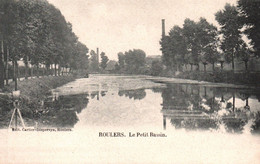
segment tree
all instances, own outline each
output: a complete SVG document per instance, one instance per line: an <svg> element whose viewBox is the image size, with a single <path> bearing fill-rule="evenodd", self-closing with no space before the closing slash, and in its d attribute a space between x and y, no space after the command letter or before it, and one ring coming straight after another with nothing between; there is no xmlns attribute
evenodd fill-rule
<svg viewBox="0 0 260 164"><path fill-rule="evenodd" d="M188 62L191 66L191 70L193 65L197 65L199 68L199 60L200 62L199 53L200 48L199 41L197 35L198 28L197 23L187 18L188 19L185 19L183 26L183 35L185 40L187 52L187 58Z"/></svg>
<svg viewBox="0 0 260 164"><path fill-rule="evenodd" d="M167 59L171 61L171 66L172 64L173 68L174 66L176 71L179 71L180 66L186 63L186 62L185 58L186 60L187 48L185 43L185 39L183 35L183 29L178 26L175 26L170 30L169 35L170 39L169 50L170 50L169 59Z"/></svg>
<svg viewBox="0 0 260 164"><path fill-rule="evenodd" d="M239 0L238 2L238 6L241 16L241 21L246 27L245 34L247 34L249 39L251 39L251 42L250 42L253 46L255 51L255 55L260 56L260 22L259 24L260 16L260 11L259 13L260 5L260 1L258 0Z"/></svg>
<svg viewBox="0 0 260 164"><path fill-rule="evenodd" d="M162 65L161 61L156 61L158 60L152 62L151 71L151 75L156 76L160 75L161 74L163 69L163 65Z"/></svg>
<svg viewBox="0 0 260 164"><path fill-rule="evenodd" d="M170 36L165 36L161 39L160 43L161 47L160 49L162 52L162 61L165 66L166 64L167 69L172 69L173 65L171 58L172 58L170 49L171 45L170 46L171 40Z"/></svg>
<svg viewBox="0 0 260 164"><path fill-rule="evenodd" d="M244 44L240 45L238 52L238 58L244 62L245 66L245 70L247 73L248 69L248 64L250 57L251 53L250 50L246 44L247 43L242 43Z"/></svg>
<svg viewBox="0 0 260 164"><path fill-rule="evenodd" d="M94 50L91 50L90 55L90 63L91 61L90 65L90 67L91 65L90 70L96 72L99 70L99 64L97 55Z"/></svg>
<svg viewBox="0 0 260 164"><path fill-rule="evenodd" d="M100 65L102 69L103 67L103 71L107 66L107 64L109 60L107 56L106 56L104 52L101 52L100 57L101 55L101 64Z"/></svg>
<svg viewBox="0 0 260 164"><path fill-rule="evenodd" d="M200 20L197 24L198 28L197 35L196 37L198 38L197 40L199 44L199 48L200 60L203 62L204 66L204 70L205 68L205 64L210 63L212 64L213 70L214 72L214 63L217 62L219 56L217 51L218 43L218 36L217 27L216 27L212 24L208 23L206 19L204 18L200 18ZM206 71L205 69L204 71Z"/></svg>
<svg viewBox="0 0 260 164"><path fill-rule="evenodd" d="M239 14L236 7L229 4L226 4L223 10L218 11L215 15L216 20L217 20L221 27L220 33L224 36L223 37L221 47L225 55L226 61L230 63L231 61L232 63L232 68L234 72L234 59L237 55L238 49L242 42L240 29L241 29L243 25L242 25L238 14Z"/></svg>
<svg viewBox="0 0 260 164"><path fill-rule="evenodd" d="M144 51L139 49L135 49L131 50L127 51L129 52L125 52L125 60L126 68L127 72L132 74L135 73L141 73L142 71L143 66L144 68L145 63L145 59L146 55Z"/></svg>
<svg viewBox="0 0 260 164"><path fill-rule="evenodd" d="M123 69L125 66L125 57L124 53L120 52L118 54L118 67L119 69Z"/></svg>
<svg viewBox="0 0 260 164"><path fill-rule="evenodd" d="M30 63L38 68L42 64L46 65L47 68L54 64L55 64L55 74L57 73L56 69L58 65L59 75L60 73L61 67L69 67L77 65L76 62L80 66L76 68L78 69L86 68L88 63L88 57L86 54L88 51L87 47L83 44L79 42L77 36L72 31L72 25L66 21L60 10L50 4L45 0L0 0L0 14L1 22L0 20L1 42L1 52L3 52L0 57L5 59L6 67L8 62L11 61L14 63L14 69L18 70L17 63L18 60L23 59L25 64L25 78L27 78L28 72L28 64ZM2 77L4 63L0 62L0 83L2 84L3 80Z"/></svg>

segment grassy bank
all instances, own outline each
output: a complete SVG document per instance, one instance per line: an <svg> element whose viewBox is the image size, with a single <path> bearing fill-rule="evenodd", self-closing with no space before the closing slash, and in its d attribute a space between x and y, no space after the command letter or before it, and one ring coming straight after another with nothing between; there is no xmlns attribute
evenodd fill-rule
<svg viewBox="0 0 260 164"><path fill-rule="evenodd" d="M259 87L260 81L260 74L258 73L240 72L242 73L234 73L231 71L227 71L223 72L219 71L211 72L202 72L195 71L191 72L183 72L176 76L175 77L184 79L188 79L195 80L211 82L218 83L225 83L242 85L246 85L250 86Z"/></svg>
<svg viewBox="0 0 260 164"><path fill-rule="evenodd" d="M28 119L35 117L35 112L39 109L41 105L41 101L45 99L47 95L49 95L52 89L56 88L63 85L76 79L76 77L72 76L46 76L46 77L30 79L28 80L19 81L18 84L18 91L19 89L21 93L20 100L20 108L23 116L25 120ZM0 95L0 115L1 113L0 121L4 125L0 125L0 127L3 127L7 125L6 123L9 121L13 107L13 102L11 97L6 95L2 95L1 97ZM12 83L3 90L7 93L11 93L14 89L14 84Z"/></svg>
<svg viewBox="0 0 260 164"><path fill-rule="evenodd" d="M22 99L27 99L31 101L37 101L40 99L44 98L45 95L51 91L49 90L56 88L74 80L75 80L75 77L71 76L46 76L46 77L30 79L29 80L25 80L18 82L18 90L20 90ZM11 92L14 90L14 85L12 82L12 84L6 87L4 91Z"/></svg>

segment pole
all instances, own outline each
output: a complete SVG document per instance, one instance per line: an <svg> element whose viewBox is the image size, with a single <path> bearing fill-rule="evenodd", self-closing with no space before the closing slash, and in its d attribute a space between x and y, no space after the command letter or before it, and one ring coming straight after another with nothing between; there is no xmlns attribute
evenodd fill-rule
<svg viewBox="0 0 260 164"><path fill-rule="evenodd" d="M13 109L15 110L15 127L17 130L17 108Z"/></svg>
<svg viewBox="0 0 260 164"><path fill-rule="evenodd" d="M8 72L8 68L9 54L9 48L7 45L7 51L6 55L7 53L6 60L6 77L5 75L6 79L6 85L8 85L9 77Z"/></svg>

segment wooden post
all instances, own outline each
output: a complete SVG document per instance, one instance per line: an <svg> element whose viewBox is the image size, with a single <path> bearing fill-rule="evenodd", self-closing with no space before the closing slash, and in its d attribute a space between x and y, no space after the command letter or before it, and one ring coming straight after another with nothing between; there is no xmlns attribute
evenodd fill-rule
<svg viewBox="0 0 260 164"><path fill-rule="evenodd" d="M5 69L6 73L5 71L6 75L5 73L6 81L6 85L8 85L9 79L8 68L9 54L9 49L7 46L7 51L6 56L7 54L6 59L6 71Z"/></svg>

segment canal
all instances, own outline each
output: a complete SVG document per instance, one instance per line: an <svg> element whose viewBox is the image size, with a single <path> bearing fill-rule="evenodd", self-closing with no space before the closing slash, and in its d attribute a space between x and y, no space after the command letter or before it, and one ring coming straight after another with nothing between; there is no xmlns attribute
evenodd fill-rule
<svg viewBox="0 0 260 164"><path fill-rule="evenodd" d="M229 133L259 133L260 119L260 94L256 89L240 88L230 88L202 85L182 83L183 84L173 83L157 83L150 80L145 76L113 76L91 75L90 78L82 78L54 90L49 98L45 100L45 106L51 105L56 110L45 114L38 119L38 126L59 127L69 127L77 129L82 129L93 126L121 128L129 128L168 129L183 129L191 131L201 130L206 131L223 130Z"/></svg>
<svg viewBox="0 0 260 164"><path fill-rule="evenodd" d="M232 87L226 87L222 85L202 85L190 82L173 83L157 82L161 78L142 76L90 75L90 78L82 78L55 89L51 91L44 100L42 112L31 119L25 117L25 123L28 127L47 128L58 128L71 129L71 131L51 132L12 132L6 133L6 129L0 131L1 153L4 158L13 160L9 163L22 159L29 162L41 160L47 163L61 163L65 158L67 163L114 163L255 163L259 162L259 153L260 139L259 135L260 119L260 92L254 88ZM124 137L115 137L114 133L121 133ZM151 132L159 136L155 137L149 136ZM131 135L139 133L138 138ZM10 150L15 153L9 155ZM32 157L27 159L26 155Z"/></svg>

